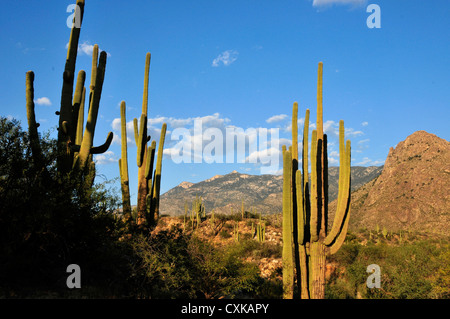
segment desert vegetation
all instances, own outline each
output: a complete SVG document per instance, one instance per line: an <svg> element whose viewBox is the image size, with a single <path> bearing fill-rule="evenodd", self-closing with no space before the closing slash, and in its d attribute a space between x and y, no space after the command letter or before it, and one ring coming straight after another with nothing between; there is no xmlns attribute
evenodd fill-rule
<svg viewBox="0 0 450 319"><path fill-rule="evenodd" d="M322 86L322 62L318 70L318 116L309 151L309 108L305 115L302 156L298 149L298 104L294 103L292 121L292 148L283 147L283 176L282 211L263 212L241 199L230 199L229 213L219 213L207 206L201 196L184 198L184 214L173 216L160 214L160 190L163 173L163 154L167 125L163 122L159 143L151 139L147 132L150 53L146 54L141 117L133 121L137 154L138 177L137 206L131 206L125 100L120 103L121 135L121 156L117 173L120 189L114 187L115 180L108 180L97 173L93 155L106 153L113 139L113 132L107 133L103 144L94 146L94 135L100 110L107 55L96 44L93 49L90 86L85 86L86 72L82 70L74 75L81 27L76 27L74 17L63 76L60 110L56 112L56 131L40 132L34 105L34 82L43 80L31 70L25 74L25 106L27 113L27 127L14 118L0 116L0 298L84 298L167 299L175 298L200 299L237 298L284 299L298 298L361 299L446 299L450 297L450 251L448 236L422 231L393 229L387 225L349 230L351 201L351 141L346 141L343 120L339 125L340 159L338 190L333 221L328 223L328 182L327 137L323 129ZM67 284L68 268L72 263L81 267L81 289L71 289ZM381 270L381 287L369 288L366 283L369 264L378 264ZM77 0L76 18L81 25L84 13L84 0ZM421 155L409 155L408 162L426 162ZM358 203L364 202L369 195L362 194Z"/></svg>

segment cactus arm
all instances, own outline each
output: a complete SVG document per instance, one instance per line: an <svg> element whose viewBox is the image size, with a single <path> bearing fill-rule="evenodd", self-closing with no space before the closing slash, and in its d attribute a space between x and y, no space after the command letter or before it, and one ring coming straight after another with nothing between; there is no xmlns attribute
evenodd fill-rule
<svg viewBox="0 0 450 319"><path fill-rule="evenodd" d="M139 141L139 133L138 122L137 118L134 118L133 121L134 132L135 142L138 147Z"/></svg>
<svg viewBox="0 0 450 319"><path fill-rule="evenodd" d="M306 212L306 203L308 200L309 192L308 185L309 181L308 164L308 151L309 129L309 123L310 111L308 108L305 113L304 127L303 134L303 147L302 156L303 172L302 176L303 180L303 190L304 194L305 214Z"/></svg>
<svg viewBox="0 0 450 319"><path fill-rule="evenodd" d="M70 141L73 142L76 140L78 125L78 118L80 114L80 110L83 98L84 85L85 81L86 73L82 70L78 72L77 81L75 91L73 98L72 115L71 122Z"/></svg>
<svg viewBox="0 0 450 319"><path fill-rule="evenodd" d="M151 180L153 171L154 159L156 147L156 141L152 141L151 145L148 148L148 153L147 153L149 157L147 161L146 160L145 176L147 180ZM151 183L149 186L151 187Z"/></svg>
<svg viewBox="0 0 450 319"><path fill-rule="evenodd" d="M149 77L149 72L150 66L151 54L147 52L146 57L145 70L144 81L143 100L142 109L142 113L146 115L147 117L148 107L148 97Z"/></svg>
<svg viewBox="0 0 450 319"><path fill-rule="evenodd" d="M145 146L147 139L146 131L146 127L147 117L146 116L143 112L141 115L139 129L138 134L138 138L136 139L137 149L137 164L139 168L141 167L145 159L144 154L146 150L146 144ZM135 139L136 137L137 120L134 121L135 125Z"/></svg>
<svg viewBox="0 0 450 319"><path fill-rule="evenodd" d="M339 172L339 176L343 176L344 172L344 170L345 156L342 154L345 154L345 136L344 121L340 119L339 126L339 149L340 159ZM339 178L338 188L339 190L344 189L343 186L344 177L342 180ZM341 201L342 193L338 193L338 196L337 201L339 207L339 202Z"/></svg>
<svg viewBox="0 0 450 319"><path fill-rule="evenodd" d="M341 201L345 201L346 211L342 227L339 234L331 246L329 246L328 254L333 254L337 252L340 248L344 242L347 234L350 217L351 207L351 195L350 191L351 187L351 141L347 139L345 154L345 171L348 183L345 187L347 188L347 197L343 196Z"/></svg>
<svg viewBox="0 0 450 319"><path fill-rule="evenodd" d="M58 172L64 173L69 171L72 165L73 158L71 155L68 143L70 140L70 135L66 134L61 128L64 121L69 123L72 119L72 102L73 88L75 73L75 68L77 56L81 25L77 27L74 22L72 27L68 47L66 60L63 75L63 83L62 88L60 109L59 113L58 136L57 138L59 155L57 159ZM80 23L82 23L84 12L85 0L78 0L75 14L79 19Z"/></svg>
<svg viewBox="0 0 450 319"><path fill-rule="evenodd" d="M319 61L318 70L318 75L317 96L317 137L319 140L323 140L323 63Z"/></svg>
<svg viewBox="0 0 450 319"><path fill-rule="evenodd" d="M324 134L323 136L322 161L323 159L322 171L323 169L322 178L322 223L321 227L322 231L322 238L325 238L328 231L328 199L329 201L328 190L328 149L327 151L328 143L327 134Z"/></svg>
<svg viewBox="0 0 450 319"><path fill-rule="evenodd" d="M90 92L90 98L92 98L92 95L95 90L96 84L96 80L98 71L98 67L97 63L98 59L99 49L97 44L95 44L93 48L92 61L91 73Z"/></svg>
<svg viewBox="0 0 450 319"><path fill-rule="evenodd" d="M87 88L83 87L81 102L78 110L77 125L76 133L75 138L75 144L80 145L81 145L83 135L84 115L85 101L86 89Z"/></svg>
<svg viewBox="0 0 450 319"><path fill-rule="evenodd" d="M302 180L301 171L297 169L295 179L296 183L297 201L297 230L298 242L300 245L304 243L305 235L304 237L305 225L305 215L303 199L302 184Z"/></svg>
<svg viewBox="0 0 450 319"><path fill-rule="evenodd" d="M318 240L318 205L317 174L317 130L313 130L312 134L311 149L311 193L310 197L311 209L310 226L311 242L314 242Z"/></svg>
<svg viewBox="0 0 450 319"><path fill-rule="evenodd" d="M111 144L114 134L111 132L109 132L107 136L107 138L104 144L101 145L96 147L92 147L90 151L91 154L101 154L106 152Z"/></svg>
<svg viewBox="0 0 450 319"><path fill-rule="evenodd" d="M155 171L154 176L154 186L152 190L152 208L155 222L158 219L159 215L160 188L162 166L163 150L165 139L167 124L163 123L160 137L160 141L158 147L157 159Z"/></svg>
<svg viewBox="0 0 450 319"><path fill-rule="evenodd" d="M292 159L298 162L298 103L294 102L293 106L292 125Z"/></svg>
<svg viewBox="0 0 450 319"><path fill-rule="evenodd" d="M350 195L350 160L351 144L349 140L347 142L346 149L340 146L340 150L344 152L339 155L343 160L341 169L342 173L339 177L339 190L338 197L339 199L331 231L329 233L325 239L324 242L325 245L330 245L334 241L335 241L342 227L346 213L348 209L348 199ZM343 136L343 124L342 126L342 130L340 130L340 140Z"/></svg>
<svg viewBox="0 0 450 319"><path fill-rule="evenodd" d="M293 297L294 279L293 270L293 244L292 227L291 223L292 219L291 217L292 213L291 192L292 170L292 156L290 150L285 150L283 153L283 202L282 235L283 245L282 256L283 270L282 268L283 282L283 298L288 299L292 299Z"/></svg>
<svg viewBox="0 0 450 319"><path fill-rule="evenodd" d="M345 240L347 234L351 208L349 204L348 209L342 229L336 239L332 244L333 245L329 246L328 254L331 255L335 254L341 247Z"/></svg>
<svg viewBox="0 0 450 319"><path fill-rule="evenodd" d="M102 51L100 55L94 93L93 92L91 103L89 110L88 117L79 153L78 163L81 168L86 166L89 154L92 147L98 113L104 78L105 72L106 61L107 57L106 52Z"/></svg>
<svg viewBox="0 0 450 319"><path fill-rule="evenodd" d="M124 181L128 181L129 177L128 176L128 166L127 157L128 159L127 150L127 135L126 124L127 126L126 119L126 103L125 101L121 101L120 107L121 115L121 157L123 166L121 166L122 169L121 176L123 176Z"/></svg>

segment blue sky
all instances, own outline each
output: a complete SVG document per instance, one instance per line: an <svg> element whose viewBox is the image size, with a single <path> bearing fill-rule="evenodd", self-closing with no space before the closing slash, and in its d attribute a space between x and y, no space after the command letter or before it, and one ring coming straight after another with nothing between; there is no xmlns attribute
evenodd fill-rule
<svg viewBox="0 0 450 319"><path fill-rule="evenodd" d="M352 140L352 165L382 165L390 149L416 130L424 130L449 140L450 57L450 2L446 0L423 1L419 0L377 1L351 0L227 0L108 1L86 0L86 10L81 33L77 69L85 69L89 79L92 44L109 53L95 140L96 144L101 144L110 130L116 135L108 153L96 157L99 175L96 182L117 177L120 154L119 103L124 99L127 104L127 121L140 117L142 98L145 54L151 52L149 99L149 132L158 141L162 122L168 122L162 182L162 193L184 181L196 182L235 170L251 174L259 174L261 165L252 163L174 163L169 154L177 142L170 139L173 129L182 126L192 131L194 119L202 119L205 125L223 130L227 127L279 129L279 142L289 144L292 103L298 100L300 119L307 107L311 109L311 120L315 121L317 70L318 61L324 62L324 119L330 142L330 163L337 162L336 126L340 119L344 119L348 137ZM25 71L34 70L37 120L41 123L40 132L51 131L55 136L58 119L54 112L59 109L63 70L70 29L65 25L70 13L65 10L75 1L54 0L3 2L0 17L1 74L0 81L0 115L18 118L26 129L25 90ZM132 196L135 198L137 186L136 149L129 126L129 165ZM368 29L366 21L370 14L365 10L370 3L378 4L381 10L381 28Z"/></svg>

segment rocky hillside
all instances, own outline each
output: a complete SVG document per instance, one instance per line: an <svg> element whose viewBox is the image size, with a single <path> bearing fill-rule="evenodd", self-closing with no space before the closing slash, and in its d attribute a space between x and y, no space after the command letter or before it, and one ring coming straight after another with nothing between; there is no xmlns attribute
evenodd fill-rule
<svg viewBox="0 0 450 319"><path fill-rule="evenodd" d="M282 208L282 176L268 175L254 175L242 174L236 171L234 171L226 175L217 175L209 179L195 184L188 182L183 182L161 196L161 214L176 215L184 214L184 209L185 201L191 208L192 202L197 195L203 199L207 212L213 209L217 212L222 213L229 213L241 210L242 199L243 200L245 210L249 211L251 207L255 208L264 214L277 213L281 212ZM352 167L352 189L355 190L376 177L381 173L382 167ZM330 201L334 200L337 196L339 172L338 167L329 167L329 195Z"/></svg>
<svg viewBox="0 0 450 319"><path fill-rule="evenodd" d="M391 231L404 230L427 231L442 234L448 234L450 227L450 142L424 131L417 131L398 144L395 148L391 147L381 175L352 194L352 209L350 223L350 228L368 228L385 227ZM335 203L330 203L330 212L334 210Z"/></svg>

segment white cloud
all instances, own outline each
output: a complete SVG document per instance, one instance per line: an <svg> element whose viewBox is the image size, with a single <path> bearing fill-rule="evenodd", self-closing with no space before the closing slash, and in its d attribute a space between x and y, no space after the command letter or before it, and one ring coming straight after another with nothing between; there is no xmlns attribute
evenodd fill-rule
<svg viewBox="0 0 450 319"><path fill-rule="evenodd" d="M362 144L367 143L371 140L369 139L366 139L358 141L358 144Z"/></svg>
<svg viewBox="0 0 450 319"><path fill-rule="evenodd" d="M328 165L331 166L335 166L339 165L339 160L333 157L330 157L329 155L328 160Z"/></svg>
<svg viewBox="0 0 450 319"><path fill-rule="evenodd" d="M365 121L360 124L363 126L367 126L369 123L366 121Z"/></svg>
<svg viewBox="0 0 450 319"><path fill-rule="evenodd" d="M379 165L384 164L384 161L380 160L371 160L370 158L366 157L364 157L360 162L355 164L355 165L368 166L375 166Z"/></svg>
<svg viewBox="0 0 450 319"><path fill-rule="evenodd" d="M92 45L87 42L83 42L83 43L79 45L78 52L81 52L87 55L92 55L94 47L94 45Z"/></svg>
<svg viewBox="0 0 450 319"><path fill-rule="evenodd" d="M214 67L218 67L220 64L221 63L225 66L227 66L231 64L237 60L237 57L239 53L235 50L226 50L220 54L213 60L212 65Z"/></svg>
<svg viewBox="0 0 450 319"><path fill-rule="evenodd" d="M148 119L148 125L149 129L159 127L164 123L173 128L185 127L189 125L193 125L196 120L201 120L203 128L211 127L224 128L226 123L230 123L230 119L226 118L222 118L218 112L213 114L200 117L177 118L169 117L160 117L152 118Z"/></svg>
<svg viewBox="0 0 450 319"><path fill-rule="evenodd" d="M338 137L339 135L339 122L331 121L333 120L327 120L323 125L324 133L328 135L328 136L333 135ZM346 140L347 138L359 136L365 134L361 131L357 131L352 128L345 128L345 136Z"/></svg>
<svg viewBox="0 0 450 319"><path fill-rule="evenodd" d="M267 123L271 123L281 121L287 118L287 115L285 114L278 114L280 115L275 115L271 117L266 120Z"/></svg>
<svg viewBox="0 0 450 319"><path fill-rule="evenodd" d="M363 5L367 3L367 0L313 0L313 6L324 6L336 4L339 5Z"/></svg>
<svg viewBox="0 0 450 319"><path fill-rule="evenodd" d="M82 54L90 56L92 56L94 47L95 46L91 44L87 41L84 42L78 45L78 54L82 55ZM110 57L111 55L111 54L107 52L107 56ZM66 45L66 49L68 48L69 44L68 42ZM99 50L100 52L103 50Z"/></svg>
<svg viewBox="0 0 450 319"><path fill-rule="evenodd" d="M49 106L53 105L52 104L49 98L47 97L43 97L36 99L34 102L39 105Z"/></svg>
<svg viewBox="0 0 450 319"><path fill-rule="evenodd" d="M102 154L98 154L94 156L95 163L99 165L102 165L116 162L119 160L117 159L116 158L114 152L110 151L106 151L106 152Z"/></svg>

